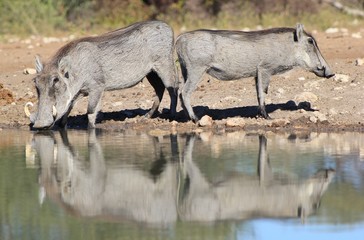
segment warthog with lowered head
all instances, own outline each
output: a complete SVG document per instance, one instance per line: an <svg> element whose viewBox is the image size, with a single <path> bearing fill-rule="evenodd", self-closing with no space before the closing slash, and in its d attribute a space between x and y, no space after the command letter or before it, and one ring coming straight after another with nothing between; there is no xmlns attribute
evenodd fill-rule
<svg viewBox="0 0 364 240"><path fill-rule="evenodd" d="M259 106L259 114L267 119L269 117L265 110L264 93L267 93L271 75L279 74L299 66L319 76L328 78L334 75L329 66L321 54L316 41L311 35L305 32L302 25L298 24L296 28L276 28L259 31L245 32L241 31L203 30L198 30L181 34L176 41L176 49L181 67L182 73L185 83L181 92L181 98L183 107L193 121L198 121L198 118L193 111L190 101L191 94L195 89L200 81L204 73L206 73L220 80L233 80L250 77L254 77L256 81L256 88Z"/></svg>
<svg viewBox="0 0 364 240"><path fill-rule="evenodd" d="M100 107L100 101L104 91L128 88L134 86L146 77L156 92L153 105L147 116L152 116L158 108L166 87L171 97L170 111L172 115L176 112L178 82L173 57L173 31L169 25L160 21L147 21L133 24L127 27L94 37L86 37L70 42L64 46L44 65L37 56L36 61L37 75L34 80L38 96L38 107L37 112L30 115L27 111L34 128L50 128L58 121L65 127L67 118L76 100L81 96L89 96L87 111L89 128L95 127L96 116Z"/></svg>

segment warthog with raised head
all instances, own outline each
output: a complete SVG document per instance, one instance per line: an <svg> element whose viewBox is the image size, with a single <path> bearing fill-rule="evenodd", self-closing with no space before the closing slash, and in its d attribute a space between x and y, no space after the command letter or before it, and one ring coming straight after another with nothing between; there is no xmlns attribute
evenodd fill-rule
<svg viewBox="0 0 364 240"><path fill-rule="evenodd" d="M197 86L203 74L206 73L220 80L233 80L250 77L254 77L256 81L256 88L259 106L259 114L267 119L269 117L265 110L264 93L267 93L271 75L279 74L292 69L297 66L304 68L320 77L324 77L328 78L334 75L329 66L321 54L316 41L311 35L305 32L302 25L298 24L296 28L276 28L259 31L245 32L240 31L204 30L198 30L181 34L176 41L176 49L181 67L182 73L185 83L181 93L181 98L184 109L192 120L196 122L198 118L193 111L190 101L190 96Z"/></svg>
<svg viewBox="0 0 364 240"><path fill-rule="evenodd" d="M146 116L152 116L158 108L166 87L171 97L171 115L176 112L178 82L173 57L173 31L169 25L160 21L148 21L133 24L127 27L98 36L81 38L65 45L44 65L37 56L36 61L37 75L34 79L38 97L38 111L29 116L34 128L50 128L58 121L65 127L67 118L76 100L81 96L89 96L87 111L89 128L95 127L95 121L100 105L100 100L104 91L120 89L131 87L142 81L145 76L156 91L153 106Z"/></svg>

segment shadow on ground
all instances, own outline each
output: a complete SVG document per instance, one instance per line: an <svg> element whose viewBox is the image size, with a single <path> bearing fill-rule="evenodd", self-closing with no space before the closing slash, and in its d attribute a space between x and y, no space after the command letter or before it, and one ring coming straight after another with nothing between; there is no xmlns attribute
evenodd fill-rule
<svg viewBox="0 0 364 240"><path fill-rule="evenodd" d="M252 106L238 107L222 109L211 109L206 106L196 106L193 108L197 116L201 117L205 115L209 115L214 120L220 120L225 119L231 117L235 117L252 118L258 116L258 110L257 106ZM107 121L114 121L121 122L128 118L134 118L140 116L144 116L149 110L138 108L136 109L128 109L116 112L100 112L97 119L97 123L101 123ZM285 103L274 104L270 104L266 105L266 110L268 114L273 112L279 109L285 111L295 111L301 109L308 111L316 111L310 107L312 105L308 102L302 102L297 105L292 101L289 101ZM70 129L87 129L87 115L85 114L83 115L71 116L68 118L68 122L67 127ZM168 109L163 109L162 113L156 114L155 118L156 117L167 120L175 120L180 123L188 122L189 120L183 111L178 112L176 118L171 118L171 116L168 112Z"/></svg>

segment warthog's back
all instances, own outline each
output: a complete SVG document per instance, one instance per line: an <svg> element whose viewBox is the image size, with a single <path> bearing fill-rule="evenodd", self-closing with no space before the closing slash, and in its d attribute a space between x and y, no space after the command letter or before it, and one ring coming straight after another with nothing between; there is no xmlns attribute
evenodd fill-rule
<svg viewBox="0 0 364 240"><path fill-rule="evenodd" d="M127 27L118 29L98 36L81 38L73 41L67 44L58 50L49 63L49 67L56 67L60 60L60 59L69 54L81 43L88 43L97 46L98 49L102 51L111 51L121 47L125 49L128 47L139 47L148 48L148 43L150 48L157 47L165 49L166 45L171 48L173 44L173 31L169 25L161 21L148 21L136 23ZM145 52L146 55L149 52Z"/></svg>
<svg viewBox="0 0 364 240"><path fill-rule="evenodd" d="M250 62L255 61L254 56L261 55L265 55L264 58L268 54L282 49L274 48L278 46L281 47L287 46L293 40L295 29L291 28L274 28L265 30L248 32L240 31L214 30L198 30L181 34L176 41L176 47L177 53L181 56L188 56L194 60L194 58L199 57L208 56L210 62L215 58L228 56L235 58L231 59L227 59L230 63L234 61L243 59ZM242 68L240 64L238 68ZM263 58L263 56L258 58Z"/></svg>

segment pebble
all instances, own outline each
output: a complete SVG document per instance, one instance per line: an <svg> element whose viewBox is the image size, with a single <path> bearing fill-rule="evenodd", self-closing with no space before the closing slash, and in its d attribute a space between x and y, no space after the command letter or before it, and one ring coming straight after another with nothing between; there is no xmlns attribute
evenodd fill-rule
<svg viewBox="0 0 364 240"><path fill-rule="evenodd" d="M23 70L23 74L28 75L32 75L36 74L36 69L30 68L26 68Z"/></svg>
<svg viewBox="0 0 364 240"><path fill-rule="evenodd" d="M294 97L294 99L297 105L298 104L301 102L314 102L318 100L317 94L316 96L314 93L310 92L303 92L299 94Z"/></svg>
<svg viewBox="0 0 364 240"><path fill-rule="evenodd" d="M364 65L364 58L358 58L357 60L356 58L355 64L356 66L360 66Z"/></svg>
<svg viewBox="0 0 364 240"><path fill-rule="evenodd" d="M123 105L123 102L121 101L116 101L118 102L113 102L111 105L114 107L118 107Z"/></svg>
<svg viewBox="0 0 364 240"><path fill-rule="evenodd" d="M298 80L300 81L304 81L305 79L305 77L299 77Z"/></svg>
<svg viewBox="0 0 364 240"><path fill-rule="evenodd" d="M350 77L349 75L341 74L335 74L334 79L336 82L346 83L349 82L350 78Z"/></svg>
<svg viewBox="0 0 364 240"><path fill-rule="evenodd" d="M57 43L61 41L61 39L54 37L43 37L43 39L42 39L45 44L53 43Z"/></svg>
<svg viewBox="0 0 364 240"><path fill-rule="evenodd" d="M212 126L213 122L212 118L210 116L206 115L205 115L199 120L198 124L199 126L204 127Z"/></svg>
<svg viewBox="0 0 364 240"><path fill-rule="evenodd" d="M329 34L338 33L339 31L339 29L337 28L329 28L325 30L325 33Z"/></svg>
<svg viewBox="0 0 364 240"><path fill-rule="evenodd" d="M362 37L360 32L356 33L354 33L350 36L353 38L357 39L361 39Z"/></svg>
<svg viewBox="0 0 364 240"><path fill-rule="evenodd" d="M314 116L310 116L309 119L312 123L317 123L317 118Z"/></svg>
<svg viewBox="0 0 364 240"><path fill-rule="evenodd" d="M244 127L246 123L244 119L243 118L235 117L233 118L228 118L226 121L226 126L229 127Z"/></svg>

